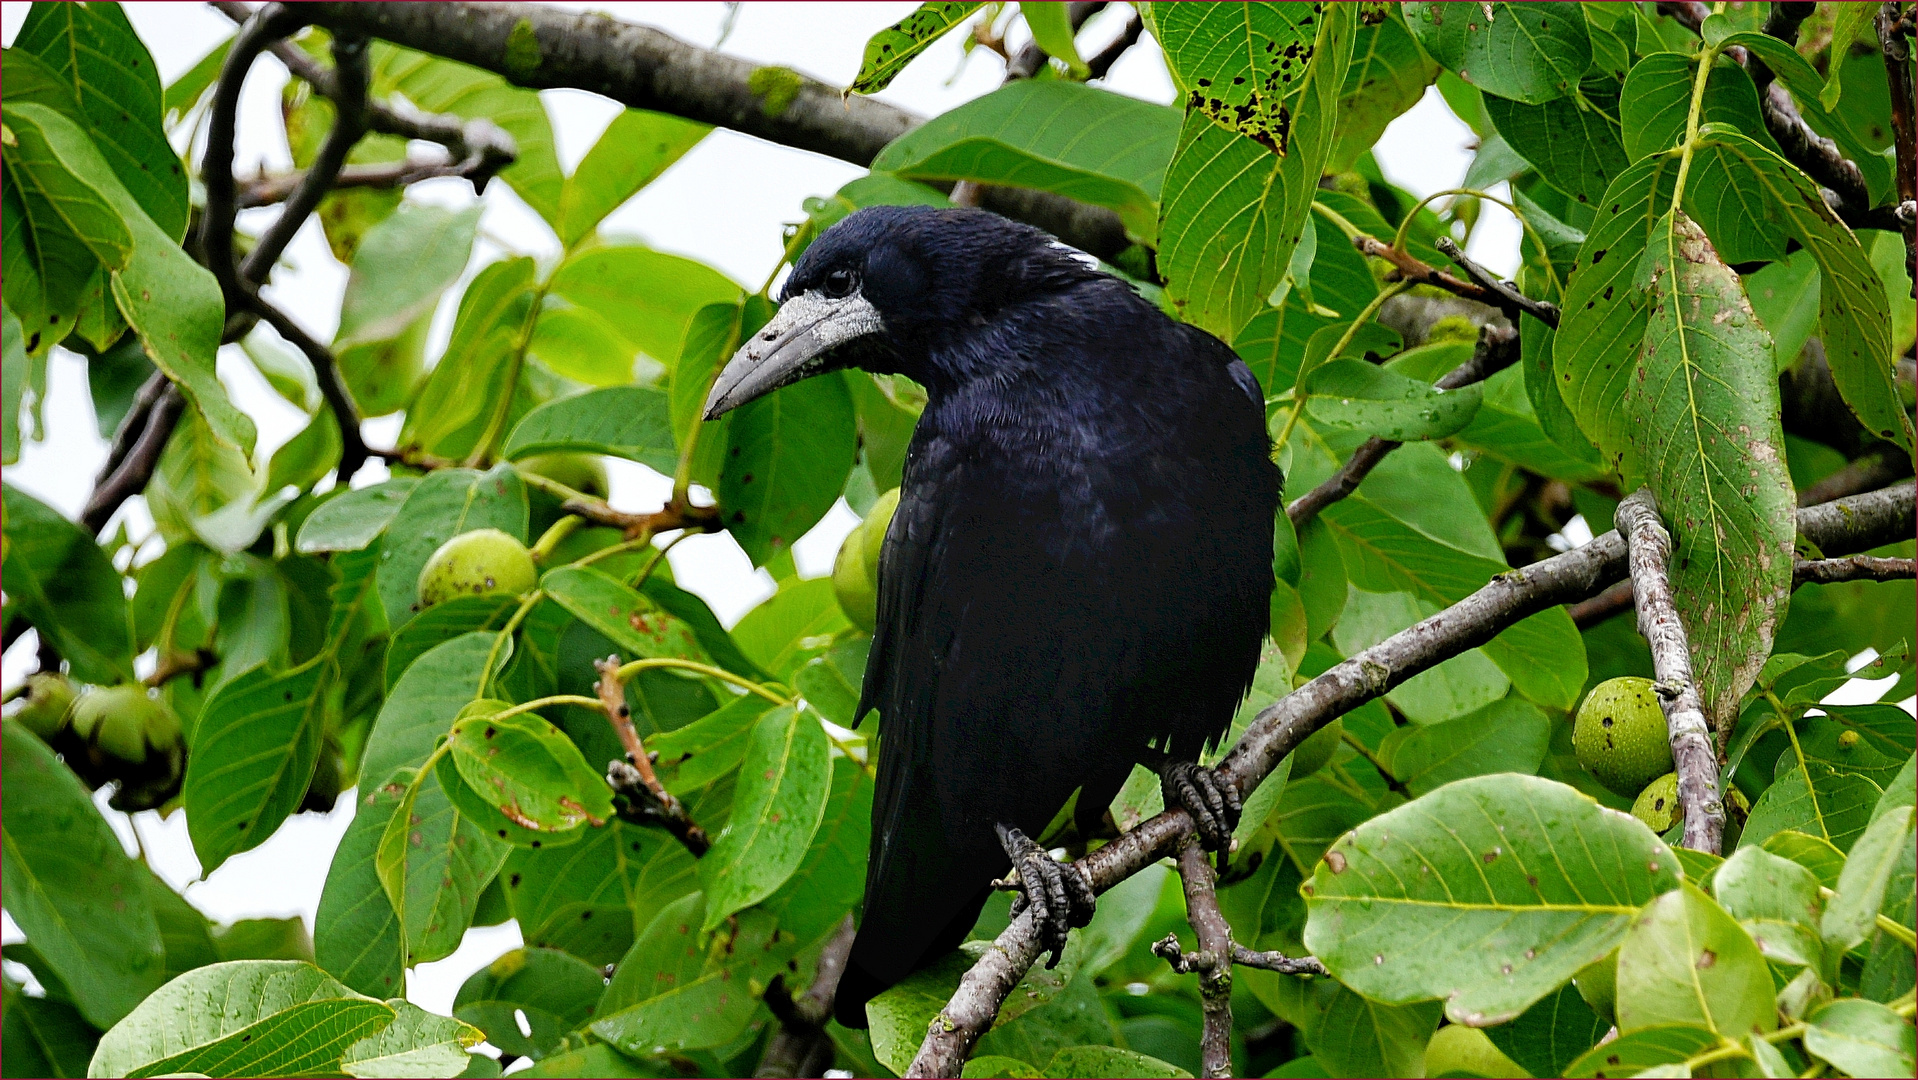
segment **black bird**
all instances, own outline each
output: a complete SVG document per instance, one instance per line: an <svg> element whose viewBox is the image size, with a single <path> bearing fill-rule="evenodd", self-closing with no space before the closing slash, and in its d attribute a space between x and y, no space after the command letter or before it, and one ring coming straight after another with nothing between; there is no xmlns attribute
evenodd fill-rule
<svg viewBox="0 0 1918 1080"><path fill-rule="evenodd" d="M1075 818L1092 831L1137 762L1157 769L1168 799L1191 810L1209 848L1223 849L1238 815L1237 792L1194 762L1205 745L1222 737L1253 676L1269 625L1274 525L1282 479L1271 459L1261 387L1226 343L1175 319L1042 232L983 211L884 207L861 210L828 230L800 259L783 290L781 310L723 369L706 404L709 419L780 386L841 367L907 375L924 386L929 400L909 446L901 498L882 547L877 623L857 715L877 708L882 726L863 918L836 1000L841 1023L864 1028L867 1000L962 941L1010 863L1054 953L1092 915L1093 893L1077 868L1056 862L1032 843L1078 789Z"/></svg>

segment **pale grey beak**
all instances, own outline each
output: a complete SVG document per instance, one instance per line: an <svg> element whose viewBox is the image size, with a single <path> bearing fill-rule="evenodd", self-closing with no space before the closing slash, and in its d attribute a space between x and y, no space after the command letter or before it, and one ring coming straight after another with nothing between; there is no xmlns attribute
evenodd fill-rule
<svg viewBox="0 0 1918 1080"><path fill-rule="evenodd" d="M705 405L704 416L708 421L778 388L828 369L829 351L856 338L883 332L886 328L876 309L858 291L839 299L828 298L813 290L787 300L772 319L735 353L719 374Z"/></svg>

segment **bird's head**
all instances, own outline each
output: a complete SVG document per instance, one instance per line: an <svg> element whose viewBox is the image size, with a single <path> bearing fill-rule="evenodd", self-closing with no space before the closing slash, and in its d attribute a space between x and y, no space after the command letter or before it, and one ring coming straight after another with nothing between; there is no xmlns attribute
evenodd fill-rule
<svg viewBox="0 0 1918 1080"><path fill-rule="evenodd" d="M862 209L827 230L801 257L783 288L779 312L736 352L720 373L705 406L708 420L781 387L819 373L851 367L908 374L925 381L927 359L944 344L982 324L1009 304L1101 275L1044 233L982 210L887 206Z"/></svg>

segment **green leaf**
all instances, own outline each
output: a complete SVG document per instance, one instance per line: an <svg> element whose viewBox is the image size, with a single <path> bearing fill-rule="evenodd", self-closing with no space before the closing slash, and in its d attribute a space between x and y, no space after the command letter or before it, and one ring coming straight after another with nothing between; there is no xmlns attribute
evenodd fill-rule
<svg viewBox="0 0 1918 1080"><path fill-rule="evenodd" d="M601 825L613 815L611 790L562 731L533 713L499 717L479 713L456 722L451 733L451 757L463 779L476 793L522 827L545 832L565 832L588 820ZM504 708L504 702L474 703Z"/></svg>
<svg viewBox="0 0 1918 1080"><path fill-rule="evenodd" d="M758 721L773 705L757 694L748 694L734 699L712 713L690 724L647 739L648 751L658 755L656 766L663 783L676 794L689 792L703 787L736 768L744 758Z"/></svg>
<svg viewBox="0 0 1918 1080"><path fill-rule="evenodd" d="M940 37L984 5L978 2L929 2L922 4L908 17L878 32L867 42L858 74L848 88L850 93L873 94L882 90L916 57Z"/></svg>
<svg viewBox="0 0 1918 1080"><path fill-rule="evenodd" d="M1361 24L1357 31L1351 64L1347 71L1338 102L1339 140L1325 165L1327 173L1346 173L1375 145L1389 124L1419 102L1437 74L1439 65L1425 57L1402 20L1388 16L1374 25Z"/></svg>
<svg viewBox="0 0 1918 1080"><path fill-rule="evenodd" d="M1060 60L1074 78L1082 79L1088 77L1090 72L1077 50L1074 38L1075 32L1071 24L1065 3L1048 0L1022 0L1019 9L1036 44L1050 57Z"/></svg>
<svg viewBox="0 0 1918 1080"><path fill-rule="evenodd" d="M709 133L711 127L662 113L629 108L615 117L566 181L561 194L555 228L563 245L570 249L592 234L599 222L660 175Z"/></svg>
<svg viewBox="0 0 1918 1080"><path fill-rule="evenodd" d="M1801 764L1794 763L1779 773L1753 806L1739 843L1767 843L1775 833L1788 830L1806 833L1845 851L1866 830L1871 812L1882 792L1868 777L1836 771L1822 762L1812 761ZM1785 765L1792 755L1787 754L1780 764Z"/></svg>
<svg viewBox="0 0 1918 1080"><path fill-rule="evenodd" d="M480 271L464 292L448 345L409 409L399 442L444 458L461 459L474 451L488 434L501 398L512 393L519 367L515 359L523 349L537 310L538 290L532 258L504 258Z"/></svg>
<svg viewBox="0 0 1918 1080"><path fill-rule="evenodd" d="M212 48L188 69L165 87L162 102L162 123L169 131L195 109L206 93L214 86L231 46L231 37Z"/></svg>
<svg viewBox="0 0 1918 1080"><path fill-rule="evenodd" d="M458 947L476 909L480 893L502 867L511 849L456 809L434 776L422 776L415 784L407 773L409 785L379 841L375 865L387 897L399 915L406 947L406 967L445 958Z"/></svg>
<svg viewBox="0 0 1918 1080"><path fill-rule="evenodd" d="M997 1055L975 1055L966 1062L962 1077L979 1077L1036 1078L1044 1076L1037 1068L1019 1059Z"/></svg>
<svg viewBox="0 0 1918 1080"><path fill-rule="evenodd" d="M758 906L775 916L782 931L792 933L803 946L832 932L861 901L871 831L873 779L866 769L846 756L832 758L831 788L819 826L799 867L781 888Z"/></svg>
<svg viewBox="0 0 1918 1080"><path fill-rule="evenodd" d="M366 230L354 252L333 350L349 390L363 416L383 416L409 404L422 374L425 329L444 291L455 283L465 270L478 229L481 205L456 213L439 207L408 202Z"/></svg>
<svg viewBox="0 0 1918 1080"><path fill-rule="evenodd" d="M778 890L801 864L823 817L831 785L830 746L823 729L814 715L787 706L774 709L756 722L742 765L731 819L700 863L700 882L707 898L703 930L710 931L736 912L761 901Z"/></svg>
<svg viewBox="0 0 1918 1080"><path fill-rule="evenodd" d="M1632 163L1619 137L1620 84L1610 80L1592 80L1584 83L1576 94L1532 105L1488 94L1484 100L1486 114L1514 151L1537 170L1542 179L1581 204L1597 204L1611 181Z"/></svg>
<svg viewBox="0 0 1918 1080"><path fill-rule="evenodd" d="M941 115L890 143L872 163L872 170L923 181L966 180L1047 191L1118 212L1131 238L1148 245L1157 243L1160 196L1168 164L1180 134L1177 110L1075 83L1052 80L1018 80Z"/></svg>
<svg viewBox="0 0 1918 1080"><path fill-rule="evenodd" d="M434 777L454 808L480 831L514 848L539 848L569 845L581 841L589 830L578 828L557 832L539 830L510 817L463 779L452 757L442 756L434 767ZM482 705L489 709L504 707L497 700L470 703L465 712L469 714ZM595 774L581 776L581 781L589 779L604 784ZM505 907L503 893L498 902Z"/></svg>
<svg viewBox="0 0 1918 1080"><path fill-rule="evenodd" d="M71 994L82 1015L96 1027L107 1028L122 1017L165 979L165 954L157 922L142 879L148 872L125 855L118 840L74 774L38 739L17 722L0 723L0 764L14 807L0 826L5 908Z"/></svg>
<svg viewBox="0 0 1918 1080"><path fill-rule="evenodd" d="M667 476L674 475L677 459L670 418L667 392L650 387L622 386L588 391L546 403L529 412L509 434L501 453L508 461L553 452L605 454L640 462Z"/></svg>
<svg viewBox="0 0 1918 1080"><path fill-rule="evenodd" d="M966 971L992 946L990 941L967 941L957 949L923 966L866 1004L874 1055L893 1072L903 1074L927 1033L928 1026L949 1001ZM1071 939L1057 968L1034 965L1006 997L1006 1003L994 1019L994 1028L1002 1027L1035 1010L1057 996L1076 976L1083 951L1082 939L1075 935Z"/></svg>
<svg viewBox="0 0 1918 1080"><path fill-rule="evenodd" d="M710 487L717 484L719 470L725 455L728 432L733 414L729 413L712 422L703 421L704 402L722 365L733 355L739 342L769 318L774 309L771 302L753 296L742 302L714 303L697 312L689 325L679 361L670 374L668 392L674 442L684 451L697 428L697 443L689 471L689 480Z"/></svg>
<svg viewBox="0 0 1918 1080"><path fill-rule="evenodd" d="M591 1032L627 1054L644 1055L666 1050L697 1049L725 1044L744 1028L758 1003L757 991L781 971L793 943L774 928L771 916L755 911L744 912L715 933L699 929L705 919L703 894L693 893L660 910L620 963L600 1002Z"/></svg>
<svg viewBox="0 0 1918 1080"><path fill-rule="evenodd" d="M1346 986L1336 984L1326 991L1306 1033L1307 1045L1332 1076L1423 1076L1426 1047L1442 1013L1437 1001L1395 1006L1367 999Z"/></svg>
<svg viewBox="0 0 1918 1080"><path fill-rule="evenodd" d="M862 689L864 672L870 648L870 639L862 637L839 644L826 654L807 662L793 677L793 685L808 704L827 719L843 727L854 727L861 718L854 715Z"/></svg>
<svg viewBox="0 0 1918 1080"><path fill-rule="evenodd" d="M1495 773L1535 774L1547 753L1550 739L1550 723L1536 707L1519 699L1506 698L1463 716L1437 724L1407 726L1388 735L1379 752L1390 771L1416 795L1422 795L1454 780Z"/></svg>
<svg viewBox="0 0 1918 1080"><path fill-rule="evenodd" d="M1310 396L1306 405L1313 418L1330 427L1356 429L1384 439L1402 442L1445 437L1457 433L1474 419L1482 398L1482 389L1477 384L1448 392L1359 360L1341 358L1326 361L1311 372L1306 379L1306 391Z"/></svg>
<svg viewBox="0 0 1918 1080"><path fill-rule="evenodd" d="M282 674L257 666L226 681L208 699L197 719L181 797L187 810L189 832L204 872L210 873L235 854L252 849L270 837L284 819L301 805L318 758L324 729L325 692L333 664L329 654Z"/></svg>
<svg viewBox="0 0 1918 1080"><path fill-rule="evenodd" d="M1872 200L1883 201L1890 193L1894 178L1894 163L1887 137L1879 123L1868 118L1875 114L1874 108L1852 106L1841 112L1830 111L1822 100L1828 84L1816 68L1789 43L1754 29L1728 35L1722 43L1727 47L1738 44L1764 61L1791 91L1798 109L1815 130L1835 140L1841 155L1858 166ZM1836 62L1830 65L1835 79L1842 77L1843 68L1855 66L1861 60L1871 67L1883 62L1875 56L1853 58L1847 50L1841 50Z"/></svg>
<svg viewBox="0 0 1918 1080"><path fill-rule="evenodd" d="M296 539L295 550L306 554L334 551L356 551L364 549L382 534L418 483L415 477L397 477L376 485L341 493L321 504L302 522Z"/></svg>
<svg viewBox="0 0 1918 1080"><path fill-rule="evenodd" d="M338 424L330 407L322 404L302 430L275 451L269 462L265 482L261 489L264 502L269 505L289 487L302 491L310 487L334 470L341 458L342 446Z"/></svg>
<svg viewBox="0 0 1918 1080"><path fill-rule="evenodd" d="M9 485L3 488L6 551L0 573L5 578L10 616L16 610L31 620L38 632L65 657L75 678L105 685L131 680L133 674L131 629L122 579L93 537L36 499Z"/></svg>
<svg viewBox="0 0 1918 1080"><path fill-rule="evenodd" d="M1059 1050L1041 1075L1050 1078L1093 1078L1118 1076L1156 1078L1191 1077L1190 1073L1166 1062L1134 1051L1108 1046L1077 1046Z"/></svg>
<svg viewBox="0 0 1918 1080"><path fill-rule="evenodd" d="M605 986L599 970L570 954L548 949L524 948L507 952L468 978L453 1000L454 1016L483 1030L488 1041L506 1053L538 1060L553 1053L573 1030L584 1025L592 1015ZM524 1035L514 1014L522 1014L531 1033Z"/></svg>
<svg viewBox="0 0 1918 1080"><path fill-rule="evenodd" d="M1733 131L1715 130L1709 134L1713 149L1724 156L1728 168L1748 174L1783 215L1789 234L1811 253L1821 270L1820 328L1832 376L1847 404L1869 431L1908 450L1913 446L1912 429L1893 376L1889 333L1891 322L1884 289L1862 246L1824 201L1815 182L1767 148Z"/></svg>
<svg viewBox="0 0 1918 1080"><path fill-rule="evenodd" d="M1680 880L1677 858L1642 823L1606 811L1570 788L1543 779L1505 775L1462 780L1363 824L1328 849L1311 879L1304 943L1342 982L1376 1000L1406 1002L1441 997L1450 1018L1480 1026L1510 1020L1620 943L1642 905Z"/></svg>
<svg viewBox="0 0 1918 1080"><path fill-rule="evenodd" d="M636 938L635 918L641 931L652 915L697 887L696 861L673 837L660 830L616 823L586 832L580 843L564 847L514 850L500 876L528 946L559 948L598 967L617 962ZM695 820L714 820L714 800L699 793L682 793Z"/></svg>
<svg viewBox="0 0 1918 1080"><path fill-rule="evenodd" d="M1767 851L1790 859L1811 870L1818 878L1822 887L1836 889L1845 861L1845 855L1824 838L1793 830L1783 830L1763 839L1762 847ZM1743 835L1753 835L1748 824Z"/></svg>
<svg viewBox="0 0 1918 1080"><path fill-rule="evenodd" d="M1903 1076L1914 1071L1914 1036L1912 1023L1884 1005L1858 999L1844 999L1826 1003L1810 1014L1804 1039L1805 1049L1851 1076Z"/></svg>
<svg viewBox="0 0 1918 1080"><path fill-rule="evenodd" d="M0 338L4 351L4 369L0 373L0 463L13 464L18 461L20 450L19 420L24 391L29 375L29 363L24 344L25 336L21 321L10 307L0 307Z"/></svg>
<svg viewBox="0 0 1918 1080"><path fill-rule="evenodd" d="M1562 1075L1569 1077L1625 1077L1643 1075L1643 1071L1681 1062L1721 1044L1718 1033L1699 1027L1681 1024L1667 1024L1639 1029L1590 1050L1568 1065Z"/></svg>
<svg viewBox="0 0 1918 1080"><path fill-rule="evenodd" d="M1866 940L1887 900L1887 887L1898 863L1911 849L1914 814L1911 807L1879 817L1853 845L1838 884L1837 895L1826 910L1820 928L1825 938L1837 947L1849 949Z"/></svg>
<svg viewBox="0 0 1918 1080"><path fill-rule="evenodd" d="M433 1014L398 997L388 1002L398 1015L384 1030L353 1043L343 1056L342 1070L349 1077L460 1077L474 1058L468 1051L482 1041L483 1032L459 1019Z"/></svg>
<svg viewBox="0 0 1918 1080"><path fill-rule="evenodd" d="M57 4L30 8L14 40L13 50L37 55L68 86L80 109L67 115L89 131L113 173L151 220L174 242L184 234L188 216L188 183L180 160L169 145L161 123L161 89L154 61L118 4L90 4L69 9Z"/></svg>
<svg viewBox="0 0 1918 1080"><path fill-rule="evenodd" d="M249 546L289 498L284 492L263 496L260 481L241 450L221 443L211 429L197 414L188 414L176 425L146 491L149 507L163 536L171 543L193 538L225 554L236 554Z"/></svg>
<svg viewBox="0 0 1918 1080"><path fill-rule="evenodd" d="M775 595L748 612L733 629L732 636L746 656L779 679L789 679L809 660L830 648L836 636L851 630L851 625L838 605L830 579L823 578L806 581L787 580Z"/></svg>
<svg viewBox="0 0 1918 1080"><path fill-rule="evenodd" d="M1457 442L1480 450L1490 457L1546 476L1575 484L1597 480L1605 474L1597 464L1597 456L1567 413L1563 419L1577 439L1580 454L1570 453L1545 431L1535 412L1525 381L1528 372L1515 365L1495 374L1483 383L1483 401L1475 417L1457 436ZM1549 368L1550 346L1547 342L1543 351L1546 364ZM1548 382L1544 388L1557 397L1557 389ZM1526 333L1534 326L1544 331L1542 324L1528 323Z"/></svg>
<svg viewBox="0 0 1918 1080"><path fill-rule="evenodd" d="M550 598L623 649L640 658L672 657L710 662L689 625L660 609L653 601L596 568L563 566L547 572L540 585Z"/></svg>
<svg viewBox="0 0 1918 1080"><path fill-rule="evenodd" d="M1611 1025L1597 1016L1574 985L1567 984L1533 1006L1510 1023L1485 1029L1486 1034L1495 1046L1534 1076L1572 1075L1564 1070L1606 1035Z"/></svg>
<svg viewBox="0 0 1918 1080"><path fill-rule="evenodd" d="M1676 53L1655 53L1637 62L1625 82L1621 107L1624 147L1633 162L1683 144L1696 74L1696 59ZM1700 124L1722 123L1755 131L1765 130L1749 75L1727 58L1710 72L1701 106Z"/></svg>
<svg viewBox="0 0 1918 1080"><path fill-rule="evenodd" d="M9 979L0 992L4 997L4 1031L0 1038L7 1040L8 1054L6 1065L8 1075L76 1077L85 1076L100 1033L83 1019L72 1005L66 1001L26 996Z"/></svg>
<svg viewBox="0 0 1918 1080"><path fill-rule="evenodd" d="M154 1076L188 1074L243 1077L323 1075L344 1072L344 1059L355 1043L378 1034L394 1022L397 1009L381 1001L360 997L312 965L298 961L254 960L215 964L189 972L156 992L103 1036L88 1074L102 1076Z"/></svg>
<svg viewBox="0 0 1918 1080"><path fill-rule="evenodd" d="M1688 881L1648 903L1642 916L1634 919L1619 949L1617 981L1617 1021L1621 1034L1669 1023L1693 1024L1734 1037L1753 1031L1769 1031L1776 1027L1773 985L1767 963L1747 932L1708 896Z"/></svg>
<svg viewBox="0 0 1918 1080"><path fill-rule="evenodd" d="M584 1080L599 1080L610 1077L652 1078L657 1076L658 1069L649 1063L625 1055L603 1043L592 1043L582 1048L544 1058L531 1068L518 1074L530 1078L580 1078Z"/></svg>
<svg viewBox="0 0 1918 1080"><path fill-rule="evenodd" d="M41 145L58 155L76 175L83 176L118 213L132 242L124 267L112 270L112 297L157 366L172 379L206 419L218 438L250 455L256 432L251 418L233 406L215 372L215 356L224 322L224 303L216 281L146 215L113 175L86 133L63 116L43 106L30 103L6 107L7 122L22 147Z"/></svg>
<svg viewBox="0 0 1918 1080"><path fill-rule="evenodd" d="M1738 921L1752 937L1762 955L1780 964L1822 966L1824 953L1818 930L1820 913L1825 909L1816 875L1802 865L1754 846L1743 846L1712 873L1711 890L1722 907Z"/></svg>
<svg viewBox="0 0 1918 1080"><path fill-rule="evenodd" d="M399 919L381 885L375 862L379 842L402 796L403 784L392 782L375 785L370 780L361 785L356 812L334 854L318 904L314 925L315 958L321 967L354 990L377 997L399 996L404 989Z"/></svg>
<svg viewBox="0 0 1918 1080"><path fill-rule="evenodd" d="M368 780L388 778L399 767L420 765L432 751L437 738L448 731L462 706L480 695L484 666L496 639L492 633L467 633L434 647L413 663L388 692L367 741L361 772Z"/></svg>
<svg viewBox="0 0 1918 1080"><path fill-rule="evenodd" d="M548 285L549 295L597 315L632 348L671 370L675 366L695 315L708 304L740 301L743 291L737 283L703 263L629 244L596 247L573 254L554 270Z"/></svg>
<svg viewBox="0 0 1918 1080"><path fill-rule="evenodd" d="M1154 8L1156 25L1174 75L1185 85L1198 87L1199 65L1224 97L1210 97L1203 86L1194 91L1200 99L1186 117L1164 186L1159 259L1172 303L1183 319L1228 339L1234 338L1282 281L1336 135L1336 103L1348 69L1356 12L1344 6L1326 7L1314 33L1300 21L1312 16L1287 4L1256 3L1238 6L1176 5ZM1241 132L1222 118L1240 104L1251 110ZM1211 53L1225 45L1225 56L1247 58L1217 69ZM1282 103L1278 96L1293 79L1305 78ZM1245 78L1247 90L1225 93L1234 78ZM1213 101L1220 121L1206 118Z"/></svg>
<svg viewBox="0 0 1918 1080"><path fill-rule="evenodd" d="M68 273L90 274L93 268L84 261L87 254L113 272L125 268L133 247L133 237L111 199L99 189L100 179L84 171L91 157L76 139L60 137L76 130L66 118L42 105L8 105L7 122L15 138L5 147L5 162L26 201L29 222L40 247L49 248L64 235L85 248L60 257L70 261ZM43 125L60 124L52 134L43 130Z"/></svg>
<svg viewBox="0 0 1918 1080"><path fill-rule="evenodd" d="M412 662L441 643L475 631L498 630L519 606L518 598L497 594L460 596L436 605L422 612L389 637L384 658L384 691L390 693Z"/></svg>
<svg viewBox="0 0 1918 1080"><path fill-rule="evenodd" d="M1571 94L1591 63L1592 49L1583 16L1575 9L1511 3L1459 7L1421 2L1403 4L1404 15L1413 35L1435 60L1486 93L1535 105Z"/></svg>
<svg viewBox="0 0 1918 1080"><path fill-rule="evenodd" d="M528 512L524 487L515 469L503 463L484 473L462 468L436 470L420 480L392 520L393 530L382 547L378 583L380 599L393 629L399 629L418 612L418 576L435 550L454 536L482 528L497 528L525 543L527 538Z"/></svg>
<svg viewBox="0 0 1918 1080"><path fill-rule="evenodd" d="M717 493L722 523L758 567L786 550L817 523L835 503L853 466L856 432L851 397L842 379L810 379L782 388L735 409L727 428L729 447L718 481Z"/></svg>
<svg viewBox="0 0 1918 1080"><path fill-rule="evenodd" d="M1474 649L1452 658L1399 684L1387 692L1386 700L1416 725L1433 725L1451 721L1504 699L1512 683L1482 650ZM1345 656L1353 656L1437 612L1440 606L1405 593L1375 593L1353 590L1330 642Z"/></svg>

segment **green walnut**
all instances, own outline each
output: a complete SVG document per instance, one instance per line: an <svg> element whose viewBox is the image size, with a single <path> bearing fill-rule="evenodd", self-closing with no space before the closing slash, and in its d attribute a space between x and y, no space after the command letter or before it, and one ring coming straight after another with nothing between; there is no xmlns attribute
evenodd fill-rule
<svg viewBox="0 0 1918 1080"><path fill-rule="evenodd" d="M138 684L95 688L80 696L73 705L70 716L75 734L109 757L133 764L145 763L150 753L169 752L180 744L179 721L164 704L149 695L145 687Z"/></svg>
<svg viewBox="0 0 1918 1080"><path fill-rule="evenodd" d="M463 533L450 539L435 551L422 569L418 582L418 595L422 609L460 596L495 594L519 595L536 587L537 573L531 555L521 542L503 531L487 528Z"/></svg>
<svg viewBox="0 0 1918 1080"><path fill-rule="evenodd" d="M56 673L37 673L27 677L23 706L11 717L44 740L52 740L67 726L69 711L75 699L75 692L71 683L64 675Z"/></svg>
<svg viewBox="0 0 1918 1080"><path fill-rule="evenodd" d="M1616 979L1618 954L1615 950L1599 960L1580 970L1573 979L1581 996L1599 1017L1610 1024L1615 1019Z"/></svg>
<svg viewBox="0 0 1918 1080"><path fill-rule="evenodd" d="M1654 780L1639 793L1632 807L1632 814L1649 827L1656 833L1663 834L1681 819L1678 798L1678 781L1675 773L1668 773Z"/></svg>
<svg viewBox="0 0 1918 1080"><path fill-rule="evenodd" d="M520 470L547 478L581 493L603 499L609 495L608 474L602 458L594 455L566 453L553 453L533 456L514 462Z"/></svg>
<svg viewBox="0 0 1918 1080"><path fill-rule="evenodd" d="M864 520L847 535L836 558L832 579L838 603L851 622L862 630L872 632L876 621L877 591L879 563L886 532L899 501L899 489L892 489L879 497Z"/></svg>
<svg viewBox="0 0 1918 1080"><path fill-rule="evenodd" d="M1651 681L1637 676L1610 679L1594 688L1581 706L1574 721L1573 746L1580 764L1614 792L1631 798L1660 776L1674 769L1665 719Z"/></svg>
<svg viewBox="0 0 1918 1080"><path fill-rule="evenodd" d="M1449 1023L1434 1033L1426 1050L1426 1076L1434 1076L1461 1073L1490 1078L1523 1078L1531 1075L1499 1049L1481 1029Z"/></svg>

